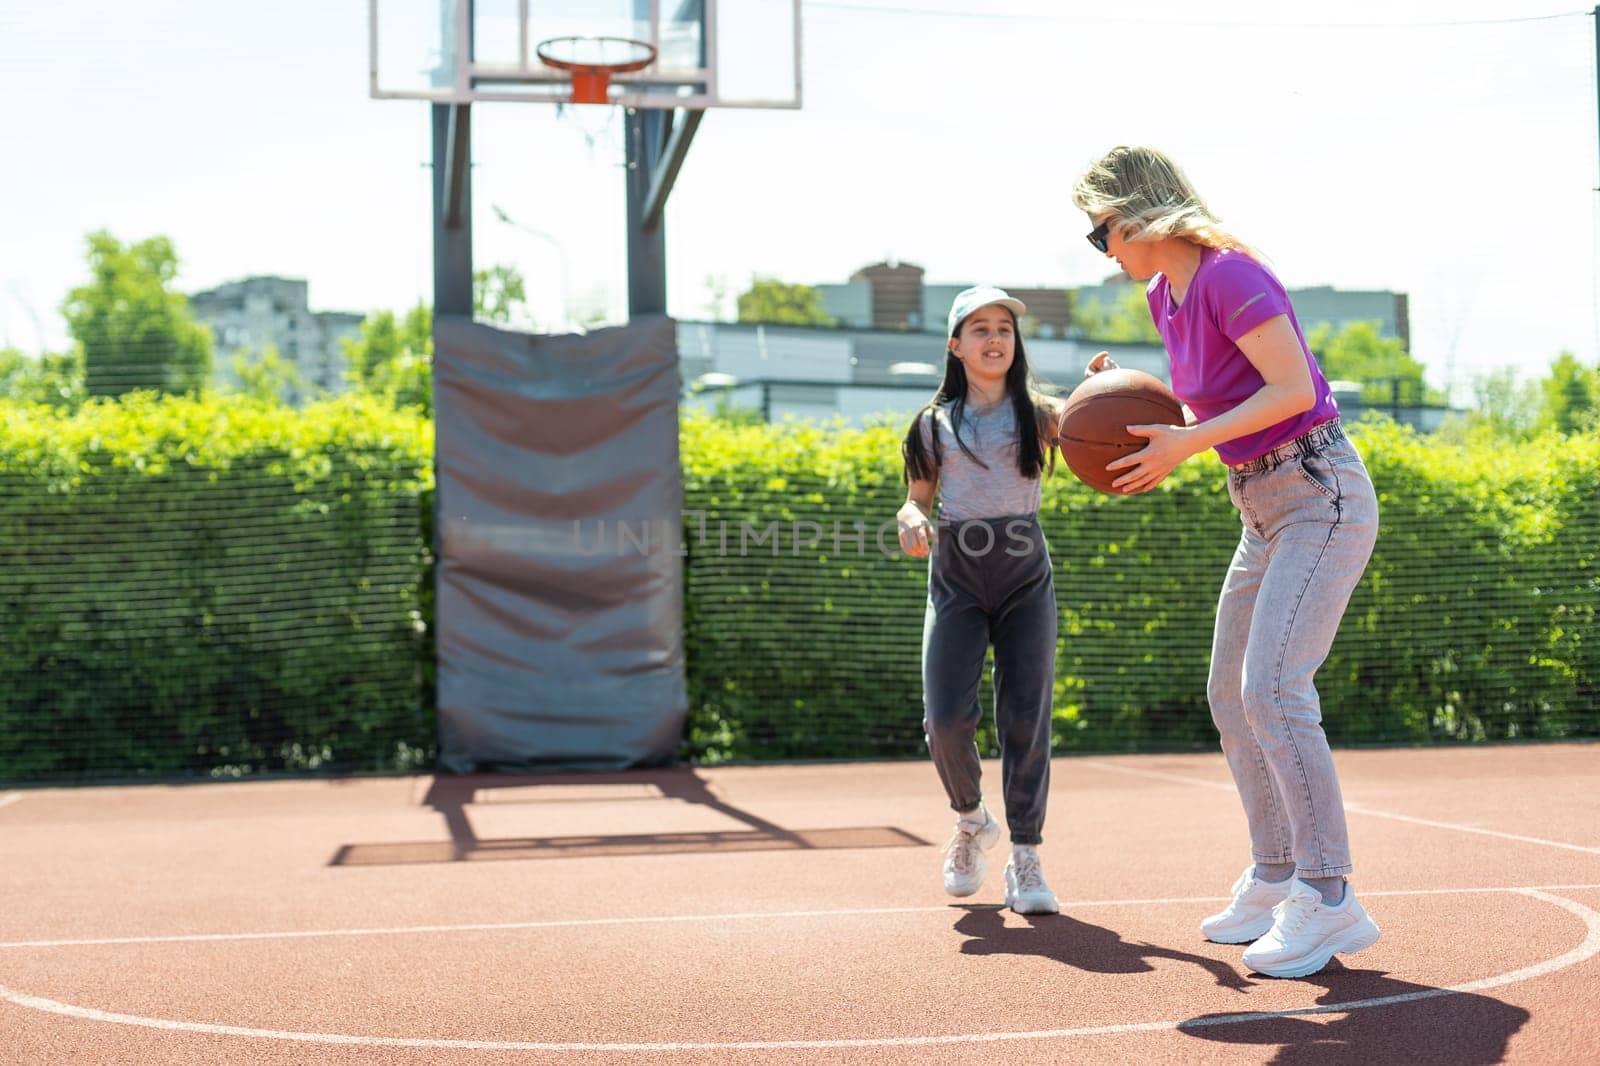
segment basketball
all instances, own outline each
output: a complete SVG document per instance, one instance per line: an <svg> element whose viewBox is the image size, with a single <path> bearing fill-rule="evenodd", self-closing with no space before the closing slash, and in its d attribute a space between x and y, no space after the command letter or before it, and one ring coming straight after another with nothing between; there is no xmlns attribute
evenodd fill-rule
<svg viewBox="0 0 1600 1066"><path fill-rule="evenodd" d="M1128 425L1155 424L1184 425L1181 404L1163 381L1143 371L1115 367L1087 377L1067 398L1060 425L1060 450L1065 463L1082 482L1103 493L1123 496L1124 490L1112 488L1112 481L1128 472L1124 470L1106 471L1106 463L1143 449L1148 442L1125 431Z"/></svg>

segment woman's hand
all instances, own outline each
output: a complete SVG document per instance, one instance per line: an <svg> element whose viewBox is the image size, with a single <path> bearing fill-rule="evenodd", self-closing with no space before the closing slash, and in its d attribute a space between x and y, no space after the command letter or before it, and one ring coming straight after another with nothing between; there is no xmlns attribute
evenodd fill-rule
<svg viewBox="0 0 1600 1066"><path fill-rule="evenodd" d="M1104 370L1115 369L1119 366L1106 351L1099 351L1087 364L1084 374L1085 378L1089 377Z"/></svg>
<svg viewBox="0 0 1600 1066"><path fill-rule="evenodd" d="M1108 463L1106 469L1110 471L1124 470L1124 474L1113 481L1113 487L1126 494L1135 494L1147 491L1159 485L1177 465L1197 452L1191 428L1169 425L1147 424L1126 426L1127 432L1134 436L1145 438L1149 443L1141 450Z"/></svg>
<svg viewBox="0 0 1600 1066"><path fill-rule="evenodd" d="M926 512L914 501L907 500L897 512L900 545L908 555L915 558L927 557L937 541L936 529Z"/></svg>

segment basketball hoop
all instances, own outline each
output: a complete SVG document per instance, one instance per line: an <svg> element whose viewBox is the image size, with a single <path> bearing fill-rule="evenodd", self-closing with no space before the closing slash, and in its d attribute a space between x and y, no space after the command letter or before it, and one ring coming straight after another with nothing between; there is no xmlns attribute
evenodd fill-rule
<svg viewBox="0 0 1600 1066"><path fill-rule="evenodd" d="M568 36L544 40L537 45L536 54L546 66L572 73L572 103L607 104L609 79L615 74L639 71L651 65L657 59L657 48L650 43L629 38L596 36Z"/></svg>

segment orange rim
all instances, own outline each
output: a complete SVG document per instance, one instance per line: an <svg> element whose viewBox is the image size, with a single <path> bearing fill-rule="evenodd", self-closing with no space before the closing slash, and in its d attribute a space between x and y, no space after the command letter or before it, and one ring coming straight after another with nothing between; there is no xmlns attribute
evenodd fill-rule
<svg viewBox="0 0 1600 1066"><path fill-rule="evenodd" d="M607 103L610 77L615 74L643 70L654 62L658 55L656 47L647 42L628 38L599 36L593 37L571 36L548 39L537 44L536 53L542 64L572 74L572 103ZM561 49L594 45L606 46L613 44L642 52L640 57L614 62L587 62L562 57L554 53Z"/></svg>

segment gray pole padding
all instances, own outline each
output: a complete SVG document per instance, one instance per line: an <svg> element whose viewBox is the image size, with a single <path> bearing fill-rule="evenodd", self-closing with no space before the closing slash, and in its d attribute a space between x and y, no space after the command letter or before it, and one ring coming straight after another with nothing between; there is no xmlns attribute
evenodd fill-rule
<svg viewBox="0 0 1600 1066"><path fill-rule="evenodd" d="M620 768L669 762L677 749L687 711L683 640L682 495L678 432L679 375L674 321L657 315L584 335L534 336L495 329L459 315L435 320L438 720L440 769L453 772Z"/></svg>

